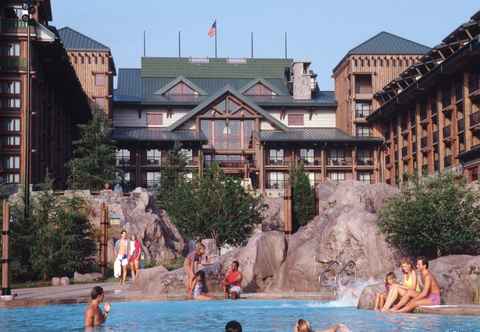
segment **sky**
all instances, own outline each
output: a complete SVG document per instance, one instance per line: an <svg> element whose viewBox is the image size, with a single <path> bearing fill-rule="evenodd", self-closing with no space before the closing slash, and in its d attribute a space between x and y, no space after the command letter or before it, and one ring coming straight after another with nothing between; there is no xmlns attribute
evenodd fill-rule
<svg viewBox="0 0 480 332"><path fill-rule="evenodd" d="M322 90L333 90L332 70L349 50L381 31L386 31L431 47L437 45L446 36L480 9L480 2L476 0L324 0L298 0L292 1L274 0L202 0L134 0L52 0L53 24L58 28L68 26L110 47L112 51L117 68L139 68L143 50L143 35L146 30L147 56L178 56L178 30L182 35L182 57L214 57L214 38L209 38L207 32L216 18L218 33L218 56L235 58L250 57L250 33L254 32L254 56L264 58L284 57L284 32L288 34L288 58L305 59L312 62L311 68L318 74L317 79Z"/></svg>

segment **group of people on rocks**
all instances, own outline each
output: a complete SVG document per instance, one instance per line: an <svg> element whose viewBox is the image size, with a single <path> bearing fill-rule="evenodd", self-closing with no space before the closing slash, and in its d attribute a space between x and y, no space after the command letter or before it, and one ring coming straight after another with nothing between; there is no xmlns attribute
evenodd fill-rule
<svg viewBox="0 0 480 332"><path fill-rule="evenodd" d="M205 271L201 268L202 258L205 254L206 249L204 244L198 241L195 245L195 250L187 256L184 263L184 267L186 275L186 281L185 283L188 297L197 300L211 300L215 298L212 295L208 294L206 275ZM239 261L233 261L226 273L221 285L223 289L225 299L239 299L241 292L241 284L243 277L242 273L239 270Z"/></svg>
<svg viewBox="0 0 480 332"><path fill-rule="evenodd" d="M420 278L418 278L416 271L411 261L407 258L402 259L400 264L403 274L402 284L398 282L394 273L389 271L385 278L385 292L378 293L375 300L374 309L378 311L389 312L399 312L404 313L414 311L418 306L433 305L440 305L441 301L440 292L440 288L436 279L429 269L429 263L426 257L418 257L416 261L416 268L420 274Z"/></svg>
<svg viewBox="0 0 480 332"><path fill-rule="evenodd" d="M121 237L115 244L115 251L116 257L114 263L114 275L116 278L120 278L120 285L126 284L128 269L130 266L132 280L135 280L139 271L140 266L140 262L142 251L142 247L141 243L137 238L135 234L131 235L130 239L128 239L126 230L121 230Z"/></svg>

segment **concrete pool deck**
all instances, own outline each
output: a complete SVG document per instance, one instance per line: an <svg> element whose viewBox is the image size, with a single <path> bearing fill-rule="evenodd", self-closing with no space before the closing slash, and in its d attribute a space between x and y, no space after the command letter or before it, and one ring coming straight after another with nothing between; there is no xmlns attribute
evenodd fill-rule
<svg viewBox="0 0 480 332"><path fill-rule="evenodd" d="M89 295L93 286L100 285L105 289L105 302L148 301L187 300L185 292L179 292L157 295L148 295L128 284L122 287L118 283L108 282L106 283L76 284L65 286L55 286L32 288L13 289L12 293L16 295L14 300L8 301L0 301L0 308L16 308L42 306L56 304L71 304L86 303L90 300ZM305 300L328 301L336 300L332 293L325 292L278 292L274 293L246 293L241 295L243 299L271 300L276 299L294 299ZM448 315L480 315L480 305L441 305L439 306L424 306L417 309L417 313ZM219 299L223 299L223 293L212 293Z"/></svg>

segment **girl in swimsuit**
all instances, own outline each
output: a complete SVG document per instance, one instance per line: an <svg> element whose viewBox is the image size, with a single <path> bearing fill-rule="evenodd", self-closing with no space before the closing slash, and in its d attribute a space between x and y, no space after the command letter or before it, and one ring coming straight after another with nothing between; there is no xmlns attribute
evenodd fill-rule
<svg viewBox="0 0 480 332"><path fill-rule="evenodd" d="M413 290L420 293L420 287L417 278L416 272L409 258L403 258L401 261L401 267L403 271L404 275L402 284L395 284L390 287L385 303L383 307L382 311L386 311L390 309L397 300L405 295L409 290Z"/></svg>
<svg viewBox="0 0 480 332"><path fill-rule="evenodd" d="M391 286L395 284L397 284L396 275L392 272L388 272L385 278L385 292L379 293L376 294L376 296L374 308L375 311L380 311L383 307L385 303L385 301Z"/></svg>
<svg viewBox="0 0 480 332"><path fill-rule="evenodd" d="M192 298L196 300L212 300L213 298L212 296L208 295L207 290L206 282L205 273L203 270L199 270L201 271L196 272L194 277L190 286L190 289L192 289Z"/></svg>

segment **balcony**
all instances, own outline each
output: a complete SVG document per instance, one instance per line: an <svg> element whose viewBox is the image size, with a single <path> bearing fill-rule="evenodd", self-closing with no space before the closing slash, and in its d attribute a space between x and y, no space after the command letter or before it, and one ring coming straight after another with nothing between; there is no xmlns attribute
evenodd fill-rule
<svg viewBox="0 0 480 332"><path fill-rule="evenodd" d="M412 154L416 154L417 152L417 145L418 144L414 143L412 145Z"/></svg>
<svg viewBox="0 0 480 332"><path fill-rule="evenodd" d="M303 163L304 166L307 167L321 166L321 162L320 160L304 159L300 158L299 161L299 163Z"/></svg>
<svg viewBox="0 0 480 332"><path fill-rule="evenodd" d="M15 57L1 57L0 60L0 69L3 70L26 70L27 68L27 61L25 58Z"/></svg>
<svg viewBox="0 0 480 332"><path fill-rule="evenodd" d="M421 147L422 149L428 147L428 138L429 137L425 136L421 138Z"/></svg>
<svg viewBox="0 0 480 332"><path fill-rule="evenodd" d="M477 73L470 73L469 78L468 86L469 90L469 94L472 94L480 89L480 75Z"/></svg>
<svg viewBox="0 0 480 332"><path fill-rule="evenodd" d="M470 115L470 127L474 127L480 124L480 111L478 111L471 114Z"/></svg>
<svg viewBox="0 0 480 332"><path fill-rule="evenodd" d="M440 161L436 160L434 162L434 170L437 171L439 170L440 166L439 162Z"/></svg>
<svg viewBox="0 0 480 332"><path fill-rule="evenodd" d="M387 165L391 163L391 159L390 156L386 156L385 158L385 162Z"/></svg>
<svg viewBox="0 0 480 332"><path fill-rule="evenodd" d="M452 166L452 159L453 161L452 155L448 155L444 157L444 167L446 168Z"/></svg>
<svg viewBox="0 0 480 332"><path fill-rule="evenodd" d="M18 19L3 19L2 17L1 22L1 32L4 33L11 33L26 32L27 27L27 23L22 20Z"/></svg>
<svg viewBox="0 0 480 332"><path fill-rule="evenodd" d="M350 157L347 157L343 158L328 158L328 162L327 166L331 166L336 167L340 166L341 167L348 166L352 166L352 158Z"/></svg>
<svg viewBox="0 0 480 332"><path fill-rule="evenodd" d="M130 166L130 159L128 158L117 158L116 161L116 166L119 167L126 167Z"/></svg>
<svg viewBox="0 0 480 332"><path fill-rule="evenodd" d="M144 166L160 166L161 164L161 160L156 158L147 158L144 164Z"/></svg>
<svg viewBox="0 0 480 332"><path fill-rule="evenodd" d="M156 180L147 180L146 183L146 187L152 189L150 188L155 188L159 186L160 184L160 180L158 179Z"/></svg>
<svg viewBox="0 0 480 332"><path fill-rule="evenodd" d="M374 163L373 158L369 157L366 157L362 158L357 158L356 162L357 166L373 166ZM388 159L388 156L387 157Z"/></svg>
<svg viewBox="0 0 480 332"><path fill-rule="evenodd" d="M268 159L266 165L268 166L285 167L289 167L293 164L290 160L278 159Z"/></svg>
<svg viewBox="0 0 480 332"><path fill-rule="evenodd" d="M434 131L433 134L433 144L437 144L439 140L439 133L438 131Z"/></svg>
<svg viewBox="0 0 480 332"><path fill-rule="evenodd" d="M404 158L408 156L408 147L403 147L401 151L403 159Z"/></svg>
<svg viewBox="0 0 480 332"><path fill-rule="evenodd" d="M457 122L458 131L460 132L464 131L465 127L465 124L464 119L459 119Z"/></svg>

